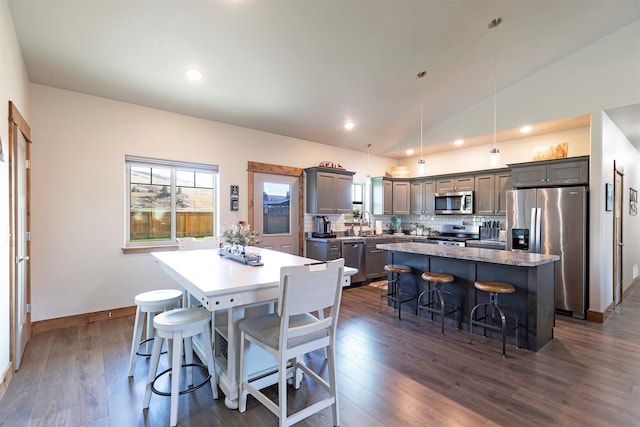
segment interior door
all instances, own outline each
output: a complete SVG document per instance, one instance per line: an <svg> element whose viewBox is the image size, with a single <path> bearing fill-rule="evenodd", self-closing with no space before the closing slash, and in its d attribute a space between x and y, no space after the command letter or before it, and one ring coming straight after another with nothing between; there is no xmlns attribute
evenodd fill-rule
<svg viewBox="0 0 640 427"><path fill-rule="evenodd" d="M30 316L30 276L29 259L30 255L29 230L29 208L30 200L29 183L30 129L14 105L10 102L9 159L10 169L10 194L11 258L13 262L11 270L11 304L12 317L11 339L12 357L15 371L19 369L24 351L30 336L31 323Z"/></svg>
<svg viewBox="0 0 640 427"><path fill-rule="evenodd" d="M299 177L262 173L254 173L254 200L253 229L259 233L256 245L262 247L292 254L298 255L299 251L298 239L300 226L298 218L299 204Z"/></svg>

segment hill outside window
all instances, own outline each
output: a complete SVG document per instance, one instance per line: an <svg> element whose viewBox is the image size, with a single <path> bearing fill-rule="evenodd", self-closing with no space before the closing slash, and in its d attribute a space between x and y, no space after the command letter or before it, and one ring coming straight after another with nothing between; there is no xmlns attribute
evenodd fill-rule
<svg viewBox="0 0 640 427"><path fill-rule="evenodd" d="M216 165L200 164L131 156L126 156L127 226L127 246L158 246L176 244L177 238L188 237L201 238L214 235L214 225L217 219L216 194L218 169Z"/></svg>

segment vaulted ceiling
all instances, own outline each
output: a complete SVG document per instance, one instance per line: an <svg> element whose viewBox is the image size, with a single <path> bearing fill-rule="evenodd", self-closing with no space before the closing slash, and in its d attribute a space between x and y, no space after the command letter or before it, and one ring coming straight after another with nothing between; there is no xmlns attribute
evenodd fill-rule
<svg viewBox="0 0 640 427"><path fill-rule="evenodd" d="M9 0L12 16L31 82L317 142L363 151L366 144L372 144L371 153L395 157L415 145L415 136L419 129L422 103L425 129L493 95L495 82L498 91L633 21L640 17L640 1L627 1L344 1L262 1L240 0L195 1L101 1ZM630 133L640 118L640 113L632 109L632 116L618 112ZM191 67L202 72L202 80L189 82L183 74ZM490 21L500 15L504 23L492 30L487 27ZM352 132L343 129L346 119L356 123ZM417 72L427 70L427 78L416 79ZM431 141L427 144L441 144L446 141Z"/></svg>

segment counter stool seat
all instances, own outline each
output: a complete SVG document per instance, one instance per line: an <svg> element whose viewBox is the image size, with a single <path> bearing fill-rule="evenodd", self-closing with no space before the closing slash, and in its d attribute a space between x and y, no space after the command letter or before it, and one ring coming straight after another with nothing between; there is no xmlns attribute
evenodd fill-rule
<svg viewBox="0 0 640 427"><path fill-rule="evenodd" d="M133 377L136 360L136 355L147 357L151 356L149 347L154 335L153 330L153 321L155 314L161 312L172 309L178 308L183 297L183 292L176 289L163 289L145 292L135 296L134 301L137 307L134 325L134 329L131 347L128 376ZM147 326L145 335L145 339L141 341L145 317L146 315ZM141 352L140 347L145 344L145 352Z"/></svg>
<svg viewBox="0 0 640 427"><path fill-rule="evenodd" d="M389 264L384 266L384 270L391 273L391 280L388 281L387 290L381 292L381 295L379 311L382 311L382 299L386 299L393 302L395 308L397 305L398 313L398 318L401 319L401 304L410 301L417 299L415 295L408 299L402 299L400 276L403 273L411 273L411 267L400 264Z"/></svg>
<svg viewBox="0 0 640 427"><path fill-rule="evenodd" d="M211 314L207 309L200 307L189 307L170 310L157 315L154 319L153 323L156 333L154 338L149 370L143 404L144 410L149 407L152 392L171 397L170 410L170 425L174 427L177 423L178 399L179 395L197 390L208 382L211 388L213 399L217 399L218 395L211 336ZM206 366L201 364L193 363L193 351L191 338L200 334L206 358ZM169 341L171 368L156 375L162 346L164 339ZM171 382L170 393L160 392L153 386L157 378L171 372ZM192 366L208 369L209 376L200 384L193 387ZM184 391L179 389L181 367L186 367L188 388ZM183 339L184 343L185 364L181 364Z"/></svg>
<svg viewBox="0 0 640 427"><path fill-rule="evenodd" d="M476 304L471 311L470 318L470 334L469 343L472 344L473 334L473 325L481 325L484 329L484 334L486 337L486 329L500 331L502 335L502 355L506 358L506 334L507 320L503 308L508 308L508 306L498 305L498 294L513 294L515 291L515 287L507 283L495 281L476 281L473 286L478 290L489 293L489 302ZM516 312L512 310L513 312L515 324L516 347L518 347L518 321ZM476 320L475 316L476 310L480 307L484 307L484 316ZM500 326L496 326L492 320L496 317L496 312L500 316ZM491 309L490 315L487 312L487 308Z"/></svg>
<svg viewBox="0 0 640 427"><path fill-rule="evenodd" d="M515 292L515 288L513 285L501 282L493 281L477 281L473 284L475 288L482 291L491 293L508 294Z"/></svg>
<svg viewBox="0 0 640 427"><path fill-rule="evenodd" d="M440 316L441 330L442 335L444 335L444 320L446 315L454 313L457 327L460 328L459 308L457 302L447 303L444 296L449 295L452 299L454 295L450 292L442 290L441 284L446 283L451 283L455 280L453 276L447 273L429 272L423 272L421 276L423 280L429 281L429 288L419 294L417 301L417 311L423 310L432 314L432 321L434 313ZM446 306L453 307L448 312ZM422 301L426 295L427 301Z"/></svg>

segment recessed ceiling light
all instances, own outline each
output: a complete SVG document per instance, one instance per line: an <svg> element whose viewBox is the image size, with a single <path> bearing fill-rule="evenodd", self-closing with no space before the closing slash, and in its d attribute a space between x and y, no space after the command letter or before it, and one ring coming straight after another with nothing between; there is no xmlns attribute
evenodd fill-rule
<svg viewBox="0 0 640 427"><path fill-rule="evenodd" d="M406 152L407 155L412 155L414 154L414 150L412 149L407 149Z"/></svg>
<svg viewBox="0 0 640 427"><path fill-rule="evenodd" d="M524 126L519 129L521 133L528 133L532 131L532 126L526 125L528 126Z"/></svg>
<svg viewBox="0 0 640 427"><path fill-rule="evenodd" d="M464 144L464 140L460 139L458 139L454 141L454 145L459 146Z"/></svg>
<svg viewBox="0 0 640 427"><path fill-rule="evenodd" d="M190 69L186 71L186 76L189 80L194 81L198 81L202 79L202 73L199 71L195 69Z"/></svg>
<svg viewBox="0 0 640 427"><path fill-rule="evenodd" d="M344 128L348 130L350 130L354 128L355 126L354 122L350 121L348 121L344 123Z"/></svg>

